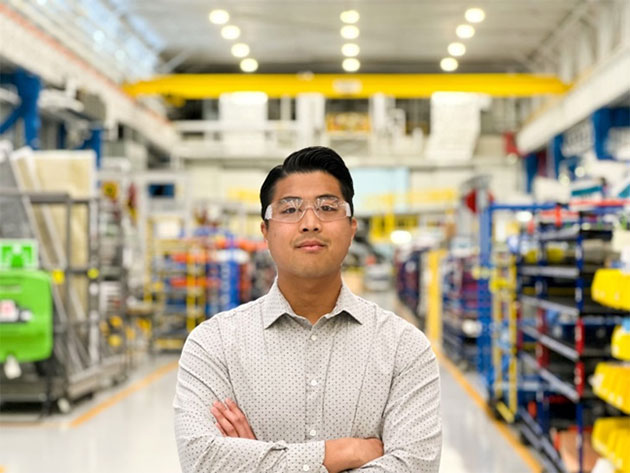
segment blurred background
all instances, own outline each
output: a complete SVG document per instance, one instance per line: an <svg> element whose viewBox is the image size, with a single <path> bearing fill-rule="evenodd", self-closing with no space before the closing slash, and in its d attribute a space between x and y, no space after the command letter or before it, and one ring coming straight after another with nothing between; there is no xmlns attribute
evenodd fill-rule
<svg viewBox="0 0 630 473"><path fill-rule="evenodd" d="M630 473L630 1L626 0L343 0L127 0L1 0L0 11L0 473L179 472L172 425L172 407L178 355L189 332L205 319L266 294L276 273L260 232L259 189L268 171L293 151L312 144L332 147L345 159L354 178L358 231L344 265L344 280L352 290L416 324L430 339L440 361L444 426L443 473L569 472Z"/></svg>

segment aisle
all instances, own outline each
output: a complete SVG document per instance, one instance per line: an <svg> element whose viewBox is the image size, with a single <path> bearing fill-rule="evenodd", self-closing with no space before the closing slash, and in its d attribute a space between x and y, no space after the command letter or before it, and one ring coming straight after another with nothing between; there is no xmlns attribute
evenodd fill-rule
<svg viewBox="0 0 630 473"><path fill-rule="evenodd" d="M11 425L11 416L3 415L0 419L0 443L2 450L0 469L3 473L171 473L180 471L173 434L171 406L176 376L175 356L161 356L146 365L125 385L101 394L91 401L82 403L68 416L54 416L45 422L26 425ZM515 449L462 386L461 375L451 372L445 362L441 362L442 406L444 425L444 442L441 473L529 473L533 471L517 453ZM387 308L395 308L395 298L390 292L366 295Z"/></svg>
<svg viewBox="0 0 630 473"><path fill-rule="evenodd" d="M124 385L100 394L90 401L81 403L68 415L54 415L42 423L14 425L9 415L0 416L0 443L2 450L0 457L0 473L172 473L180 471L175 445L172 418L172 405L176 376L176 355L158 357L144 366Z"/></svg>

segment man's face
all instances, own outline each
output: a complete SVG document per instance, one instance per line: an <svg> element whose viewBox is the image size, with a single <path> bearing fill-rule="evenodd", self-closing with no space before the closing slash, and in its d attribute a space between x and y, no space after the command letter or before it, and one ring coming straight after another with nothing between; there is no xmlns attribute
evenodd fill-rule
<svg viewBox="0 0 630 473"><path fill-rule="evenodd" d="M332 221L320 221L313 210L309 208L299 222L288 223L269 220L268 227L262 222L261 230L267 242L272 257L277 267L279 276L291 276L303 278L317 278L329 276L340 271L341 265L356 232L357 223L355 219L344 218ZM336 196L339 200L343 200L340 184L334 176L321 171L305 173L294 173L276 181L272 203L288 197L296 197L312 202L319 197L328 196Z"/></svg>

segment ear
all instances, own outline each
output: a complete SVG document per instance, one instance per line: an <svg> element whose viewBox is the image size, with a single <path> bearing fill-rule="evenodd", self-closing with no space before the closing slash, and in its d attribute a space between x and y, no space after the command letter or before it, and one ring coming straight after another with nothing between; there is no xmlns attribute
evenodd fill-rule
<svg viewBox="0 0 630 473"><path fill-rule="evenodd" d="M260 225L261 232L266 242L267 239L267 236L268 230L266 222L263 220Z"/></svg>
<svg viewBox="0 0 630 473"><path fill-rule="evenodd" d="M358 223L357 224L357 219L353 217L351 220L351 222L352 236L351 241L353 240L355 236L357 231L357 227Z"/></svg>

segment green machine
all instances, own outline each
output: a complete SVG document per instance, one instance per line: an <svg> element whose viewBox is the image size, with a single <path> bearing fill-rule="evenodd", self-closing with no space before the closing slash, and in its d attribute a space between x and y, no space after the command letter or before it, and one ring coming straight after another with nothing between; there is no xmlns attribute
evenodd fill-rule
<svg viewBox="0 0 630 473"><path fill-rule="evenodd" d="M33 240L0 240L0 363L4 363L10 356L19 362L32 362L46 359L51 356L53 345L53 309L51 285L51 279L48 273L38 270L37 242Z"/></svg>

